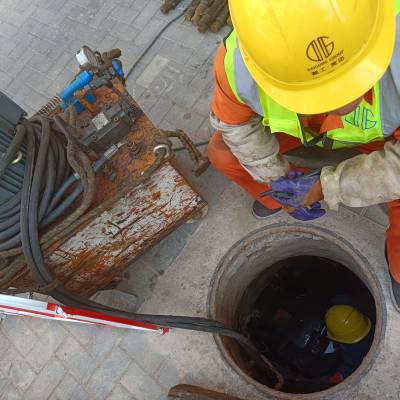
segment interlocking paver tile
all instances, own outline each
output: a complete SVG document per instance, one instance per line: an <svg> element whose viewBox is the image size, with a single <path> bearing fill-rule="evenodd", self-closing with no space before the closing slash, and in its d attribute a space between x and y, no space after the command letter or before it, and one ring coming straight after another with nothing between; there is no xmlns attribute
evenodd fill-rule
<svg viewBox="0 0 400 400"><path fill-rule="evenodd" d="M56 351L56 355L61 362L67 367L69 371L79 382L86 383L90 378L92 374L96 368L96 363L94 358L90 355L88 351L81 346L74 338L71 334Z"/></svg>
<svg viewBox="0 0 400 400"><path fill-rule="evenodd" d="M111 18L115 19L120 22L128 24L132 23L134 19L138 16L140 12L137 9L133 8L126 7L118 5L113 10L110 15Z"/></svg>
<svg viewBox="0 0 400 400"><path fill-rule="evenodd" d="M94 360L98 360L107 355L107 354L116 343L123 335L124 331L108 327L98 327L90 325L80 324L73 324L69 323L64 325L67 329L74 337L85 349L91 356Z"/></svg>
<svg viewBox="0 0 400 400"><path fill-rule="evenodd" d="M147 373L139 366L133 362L129 367L121 381L122 385L138 399L143 400L159 400L166 398L166 391Z"/></svg>
<svg viewBox="0 0 400 400"><path fill-rule="evenodd" d="M1 400L18 400L23 399L23 398L19 391L11 384L9 384L4 390L0 397Z"/></svg>
<svg viewBox="0 0 400 400"><path fill-rule="evenodd" d="M26 362L21 355L14 346L10 346L0 359L0 369L5 377L6 377L23 393L35 379L36 375L30 366Z"/></svg>
<svg viewBox="0 0 400 400"><path fill-rule="evenodd" d="M55 396L60 399L71 400L89 399L89 395L82 385L78 383L74 377L70 373L66 373L63 378L59 384L54 390L51 396Z"/></svg>
<svg viewBox="0 0 400 400"><path fill-rule="evenodd" d="M188 108L177 105L174 105L168 113L166 114L165 119L170 122L175 124L176 128L182 129L186 132L190 133L195 134L203 123L204 117L200 115Z"/></svg>
<svg viewBox="0 0 400 400"><path fill-rule="evenodd" d="M9 341L23 354L28 353L34 347L35 343L38 339L37 335L29 328L22 318L6 318L8 319L1 324L0 333L5 334ZM18 335L14 334L18 331Z"/></svg>
<svg viewBox="0 0 400 400"><path fill-rule="evenodd" d="M157 372L156 372L154 376L157 381L165 388L168 390L169 389L179 384L179 375L177 370L175 366L174 365L173 360L165 360Z"/></svg>
<svg viewBox="0 0 400 400"><path fill-rule="evenodd" d="M29 363L37 374L43 368L66 338L69 333L62 326L61 324L55 321L45 321L35 318L28 318L30 329L34 330L38 337L32 350L24 355L25 360Z"/></svg>
<svg viewBox="0 0 400 400"><path fill-rule="evenodd" d="M96 370L88 382L87 387L89 392L97 399L105 399L119 380L120 380L131 362L131 358L123 351L116 346L101 363Z"/></svg>
<svg viewBox="0 0 400 400"><path fill-rule="evenodd" d="M72 375L68 373L66 373L58 385L54 390L53 395L57 396L59 398L71 399L72 394L77 386L81 386L80 385Z"/></svg>
<svg viewBox="0 0 400 400"><path fill-rule="evenodd" d="M110 394L108 398L108 400L135 400L130 392L127 391L123 386L119 384L119 385L116 386Z"/></svg>
<svg viewBox="0 0 400 400"><path fill-rule="evenodd" d="M30 386L24 393L24 400L38 400L47 399L64 376L66 372L65 368L60 361L53 357L46 365Z"/></svg>
<svg viewBox="0 0 400 400"><path fill-rule="evenodd" d="M163 119L173 106L175 104L174 101L167 97L160 97L152 107L147 113L147 115L152 121L155 126L159 127Z"/></svg>
<svg viewBox="0 0 400 400"><path fill-rule="evenodd" d="M164 359L161 355L154 352L150 352L147 350L150 345L152 340L151 335L157 335L157 333L148 333L140 331L127 331L121 341L119 347L128 353L135 361L138 364L146 371L151 374L155 373L160 367Z"/></svg>

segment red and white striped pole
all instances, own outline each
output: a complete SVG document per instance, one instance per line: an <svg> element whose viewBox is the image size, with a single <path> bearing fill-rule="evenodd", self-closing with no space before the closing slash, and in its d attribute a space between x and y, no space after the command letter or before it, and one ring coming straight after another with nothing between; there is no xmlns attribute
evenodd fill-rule
<svg viewBox="0 0 400 400"><path fill-rule="evenodd" d="M18 297L5 295L0 295L0 313L5 315L37 317L38 318L96 325L137 330L157 332L164 334L169 333L169 328L160 327L156 325L138 321L134 321L124 318L111 316L100 313L72 307Z"/></svg>

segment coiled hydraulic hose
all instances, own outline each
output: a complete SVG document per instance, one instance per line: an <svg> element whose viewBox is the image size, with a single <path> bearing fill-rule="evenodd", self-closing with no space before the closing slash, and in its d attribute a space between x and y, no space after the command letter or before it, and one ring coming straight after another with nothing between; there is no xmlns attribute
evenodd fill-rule
<svg viewBox="0 0 400 400"><path fill-rule="evenodd" d="M44 228L49 225L64 213L77 199L83 191L83 187L80 185L77 186L71 194L60 203L65 193L71 186L74 183L78 180L78 177L74 174L68 178L55 194L49 206L49 213L43 220L40 224L40 228ZM98 172L105 164L109 159L104 155L94 162L92 166L94 173Z"/></svg>

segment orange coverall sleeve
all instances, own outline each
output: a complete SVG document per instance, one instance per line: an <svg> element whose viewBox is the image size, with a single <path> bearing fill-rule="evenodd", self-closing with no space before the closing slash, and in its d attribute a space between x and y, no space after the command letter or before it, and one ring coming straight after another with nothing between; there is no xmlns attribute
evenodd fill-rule
<svg viewBox="0 0 400 400"><path fill-rule="evenodd" d="M235 125L244 123L250 120L255 114L251 108L245 104L239 102L236 98L231 88L225 71L224 62L226 51L224 44L221 44L218 49L215 57L214 66L214 79L215 85L214 92L211 104L211 110L218 119L225 123Z"/></svg>

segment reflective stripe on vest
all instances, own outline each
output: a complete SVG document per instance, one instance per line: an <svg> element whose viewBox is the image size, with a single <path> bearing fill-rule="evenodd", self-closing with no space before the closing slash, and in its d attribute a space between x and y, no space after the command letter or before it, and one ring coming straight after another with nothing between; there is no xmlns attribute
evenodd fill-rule
<svg viewBox="0 0 400 400"><path fill-rule="evenodd" d="M226 55L224 61L225 69L229 83L235 96L239 102L244 103L251 107L254 111L260 115L262 115L262 108L260 103L258 86L248 71L245 65L238 46L236 31L232 31L226 40ZM240 77L240 79L235 79L235 77Z"/></svg>
<svg viewBox="0 0 400 400"><path fill-rule="evenodd" d="M255 112L263 117L263 124L269 127L272 133L279 132L284 132L298 138L303 142L303 137L298 116L293 112L279 105L261 89L253 79L244 63L239 47L236 33L234 30L226 40L226 54L224 63L228 81L237 100L248 105ZM381 127L380 100L380 86L379 82L373 87L373 104L371 105L363 99L360 104L353 112L341 117L344 128L329 131L321 136L321 140L326 137L333 140L333 148L348 147L385 139ZM400 13L400 0L394 0L396 14ZM306 133L306 138L309 142L314 138L311 134ZM322 147L321 141L317 144Z"/></svg>

